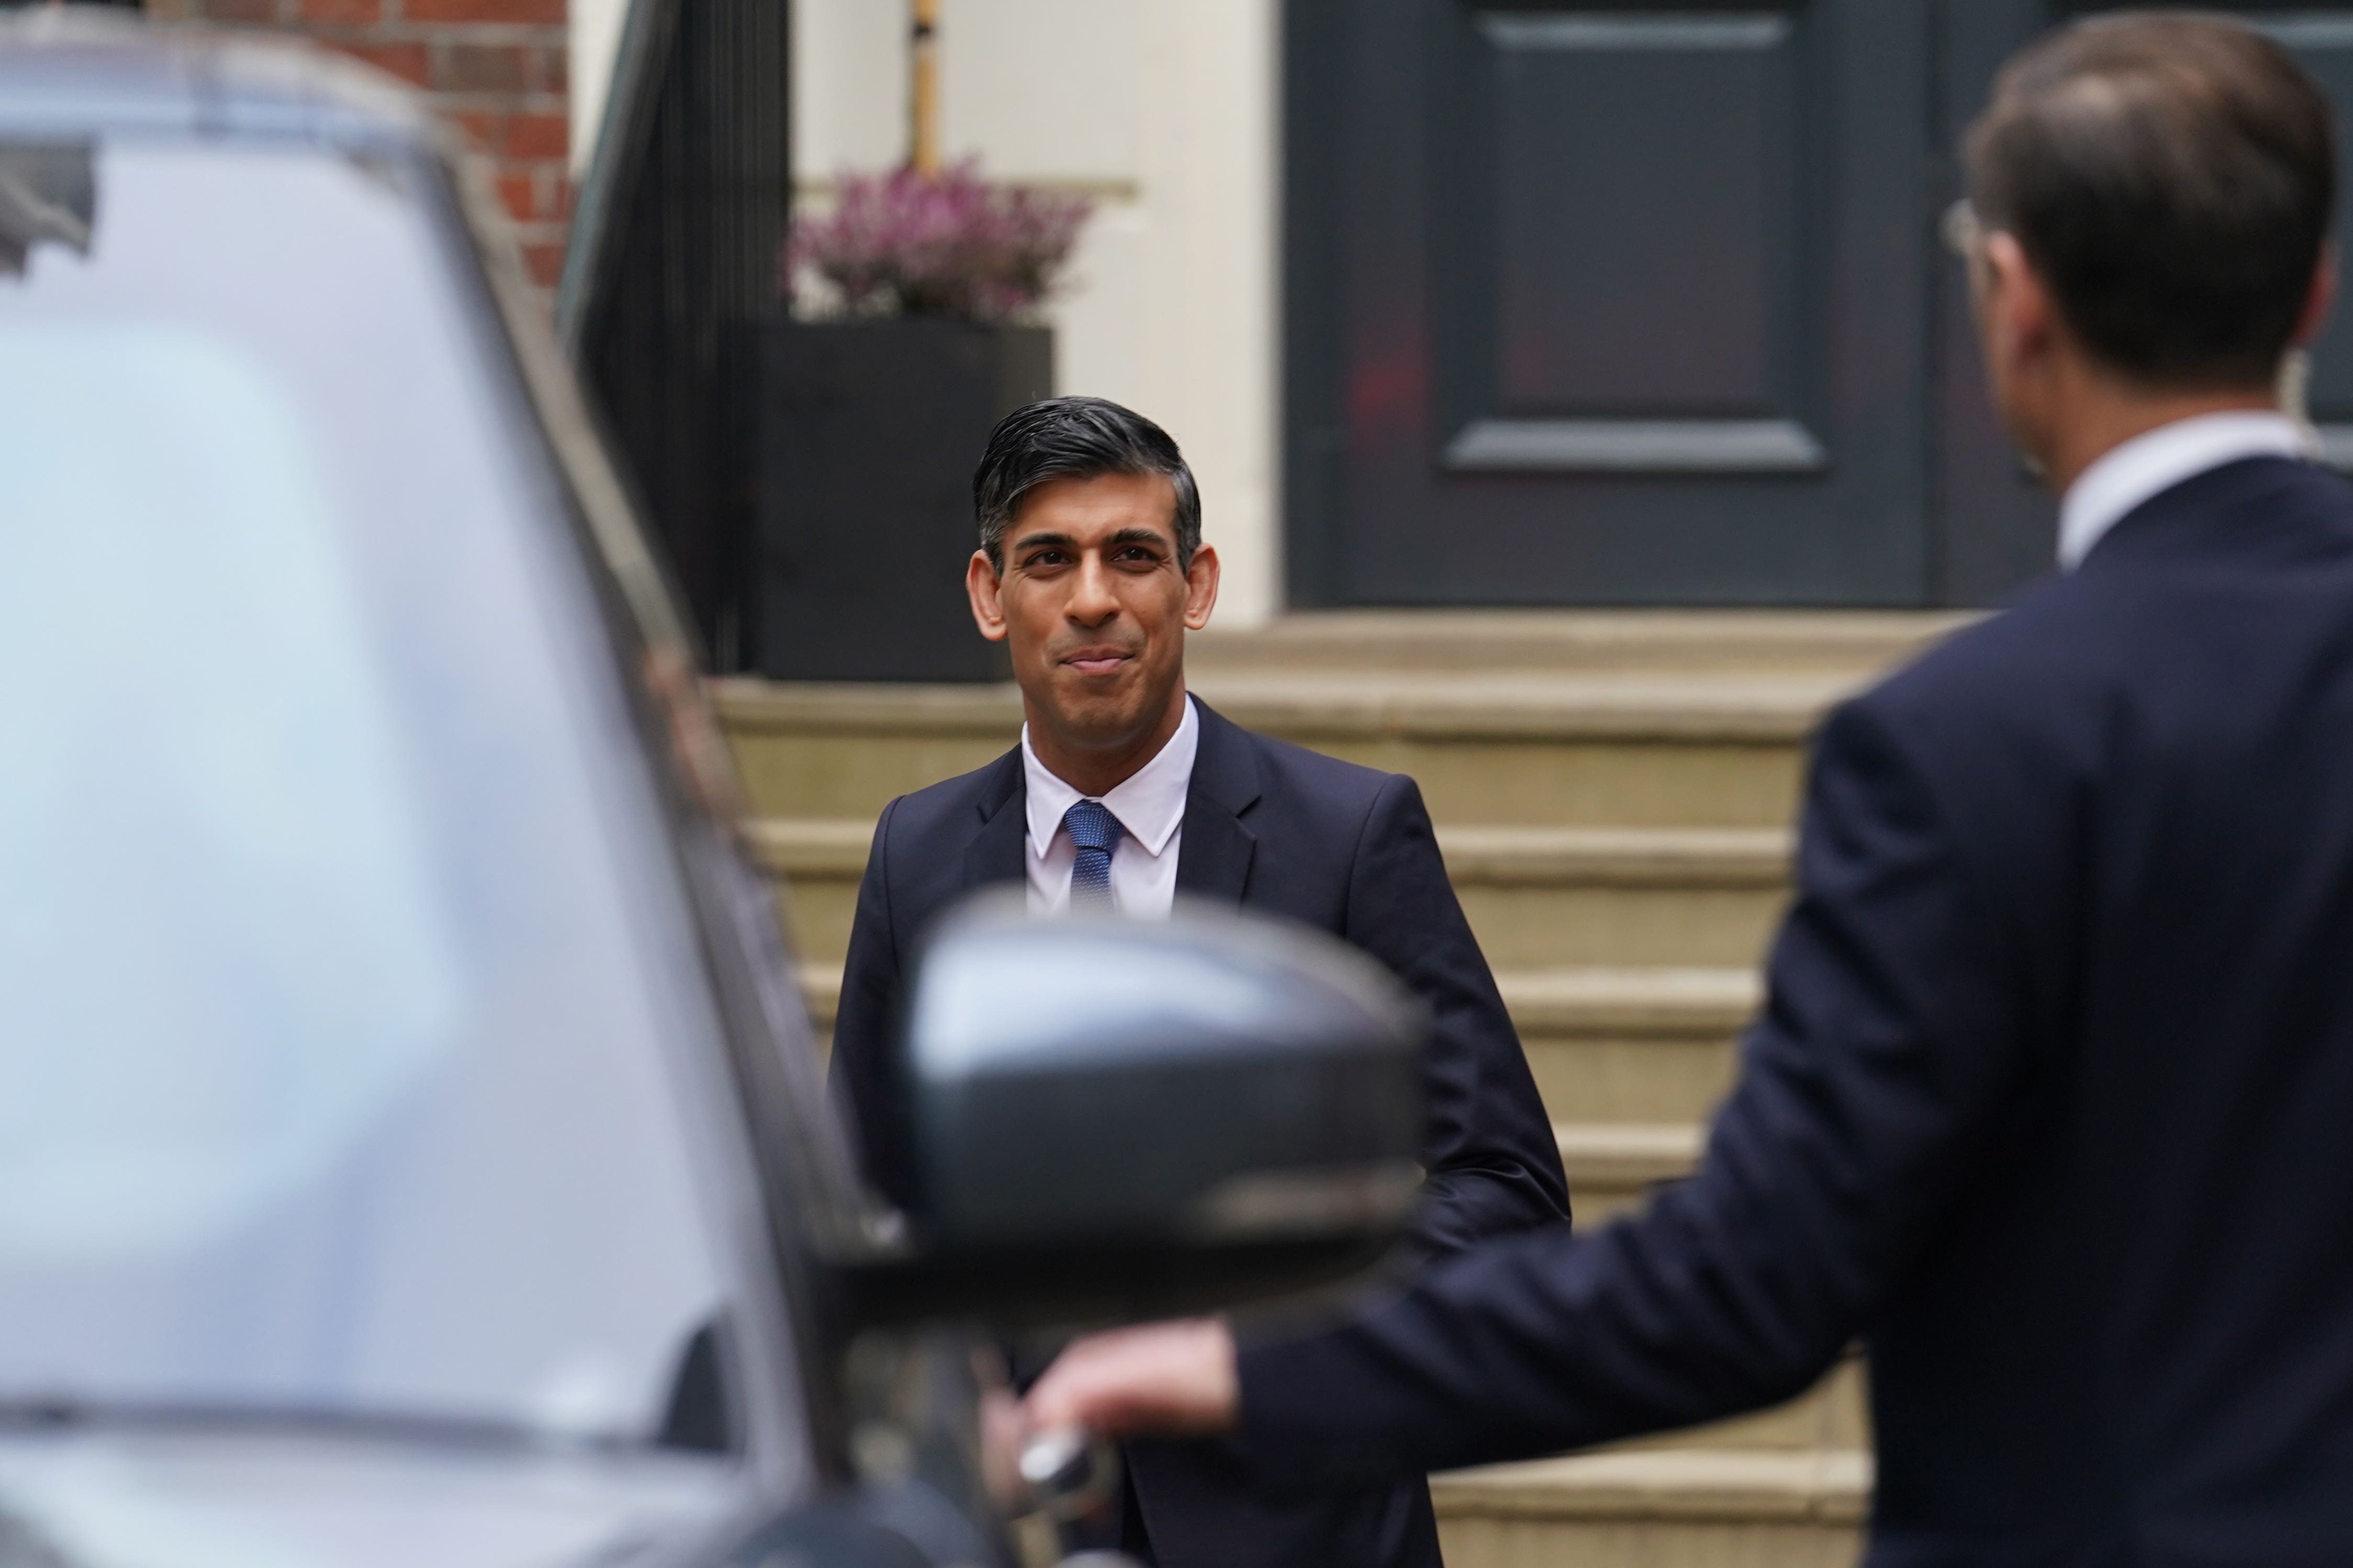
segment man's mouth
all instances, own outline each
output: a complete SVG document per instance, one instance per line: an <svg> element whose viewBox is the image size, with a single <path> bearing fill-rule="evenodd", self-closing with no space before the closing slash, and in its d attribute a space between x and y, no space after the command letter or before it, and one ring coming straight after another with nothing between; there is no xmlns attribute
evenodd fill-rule
<svg viewBox="0 0 2353 1568"><path fill-rule="evenodd" d="M1064 656L1060 662L1082 675L1096 676L1113 673L1134 657L1128 651L1115 648L1083 648Z"/></svg>

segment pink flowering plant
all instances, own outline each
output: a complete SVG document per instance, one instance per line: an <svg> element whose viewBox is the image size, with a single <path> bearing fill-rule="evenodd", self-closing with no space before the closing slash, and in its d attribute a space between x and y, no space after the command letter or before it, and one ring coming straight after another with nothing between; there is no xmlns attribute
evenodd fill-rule
<svg viewBox="0 0 2353 1568"><path fill-rule="evenodd" d="M982 180L976 160L965 160L934 174L903 168L883 175L842 175L834 209L824 216L796 218L782 264L786 291L807 297L797 285L813 276L830 285L849 314L934 315L993 323L1019 319L1050 296L1092 207L1090 200Z"/></svg>

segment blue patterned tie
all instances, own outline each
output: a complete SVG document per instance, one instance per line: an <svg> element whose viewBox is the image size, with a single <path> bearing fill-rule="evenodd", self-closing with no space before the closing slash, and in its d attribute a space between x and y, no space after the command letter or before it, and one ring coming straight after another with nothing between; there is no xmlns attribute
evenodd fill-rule
<svg viewBox="0 0 2353 1568"><path fill-rule="evenodd" d="M1062 822L1076 849L1070 889L1071 911L1106 915L1113 912L1110 881L1111 860L1124 829L1117 817L1099 801L1082 799L1068 809Z"/></svg>

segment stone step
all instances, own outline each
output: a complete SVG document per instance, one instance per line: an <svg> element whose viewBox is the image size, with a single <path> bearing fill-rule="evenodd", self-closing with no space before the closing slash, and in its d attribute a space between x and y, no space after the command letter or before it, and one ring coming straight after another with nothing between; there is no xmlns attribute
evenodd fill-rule
<svg viewBox="0 0 2353 1568"><path fill-rule="evenodd" d="M1790 842L1785 830L1758 828L1445 827L1438 835L1452 881L1492 966L1509 969L1552 965L1745 965L1756 963L1785 899ZM749 836L765 868L788 883L787 921L797 952L812 961L834 961L843 955L872 825L861 819L768 818L754 823Z"/></svg>
<svg viewBox="0 0 2353 1568"><path fill-rule="evenodd" d="M1237 633L1212 628L1187 639L1187 668L1196 677L1267 670L1538 671L1749 672L1765 669L1865 674L1899 663L1976 616L1968 612L1873 612L1477 609L1297 611L1265 627Z"/></svg>
<svg viewBox="0 0 2353 1568"><path fill-rule="evenodd" d="M1858 1447L1773 1452L1691 1447L1609 1450L1525 1464L1454 1472L1431 1478L1448 1568L1534 1568L1569 1564L1588 1568L1849 1568L1860 1553L1872 1483L1870 1455Z"/></svg>
<svg viewBox="0 0 2353 1568"><path fill-rule="evenodd" d="M1187 649L1193 689L1236 722L1417 780L1431 807L1453 881L1489 954L1548 1109L1584 1227L1600 1224L1693 1168L1707 1117L1732 1078L1735 1040L1760 999L1754 962L1783 899L1804 742L1827 706L1970 617L1805 612L1341 612L1297 614L1259 632L1197 637ZM1771 1412L1568 1458L1433 1478L1450 1568L1810 1568L1855 1561L1871 1489L1862 1363L1852 1357L1806 1394ZM813 1013L828 1034L839 988L839 957L874 816L890 797L989 763L1017 738L1021 709L1014 689L776 685L735 679L712 687L755 808L770 816L754 830L764 860L785 879Z"/></svg>
<svg viewBox="0 0 2353 1568"><path fill-rule="evenodd" d="M1762 988L1753 969L1662 968L1501 970L1496 977L1548 1111L1563 1122L1697 1122L1706 1118L1732 1079L1735 1038L1757 1009Z"/></svg>
<svg viewBox="0 0 2353 1568"><path fill-rule="evenodd" d="M1441 826L1438 833L1450 877L1491 965L1500 969L1570 965L1751 965L1757 962L1785 900L1791 849L1788 832L1780 828Z"/></svg>
<svg viewBox="0 0 2353 1568"><path fill-rule="evenodd" d="M1814 673L1712 675L1389 675L1307 671L1284 675L1205 673L1193 682L1204 698L1242 725L1418 780L1436 821L1451 825L1785 827L1793 816L1803 742L1824 709L1862 679ZM874 817L892 797L985 764L1018 739L1019 699L1012 686L955 687L784 684L730 678L712 687L755 811L782 817Z"/></svg>
<svg viewBox="0 0 2353 1568"><path fill-rule="evenodd" d="M1638 1206L1655 1186L1688 1176L1698 1162L1705 1136L1699 1123L1572 1122L1556 1121L1554 1131L1580 1228L1589 1228Z"/></svg>

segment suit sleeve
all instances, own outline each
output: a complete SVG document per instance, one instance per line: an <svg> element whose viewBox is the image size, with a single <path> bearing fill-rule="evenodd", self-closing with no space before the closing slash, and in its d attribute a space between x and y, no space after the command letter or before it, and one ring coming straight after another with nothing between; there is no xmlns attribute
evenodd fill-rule
<svg viewBox="0 0 2353 1568"><path fill-rule="evenodd" d="M1795 1395L1822 1373L1872 1318L1967 1178L1998 1148L2028 1065L2020 948L1972 886L1926 777L1870 712L1849 707L1825 726L1801 832L1797 900L1773 947L1767 1008L1745 1042L1741 1070L1694 1178L1661 1194L1645 1212L1589 1236L1554 1230L1509 1239L1442 1264L1354 1323L1310 1340L1246 1346L1241 1360L1244 1445L1270 1473L1340 1479L1536 1456L1751 1410Z"/></svg>
<svg viewBox="0 0 2353 1568"><path fill-rule="evenodd" d="M1388 779L1366 820L1351 874L1345 937L1388 966L1423 1003L1433 1024L1425 1075L1429 1123L1422 1158L1427 1179L1416 1234L1429 1255L1451 1254L1487 1237L1567 1220L1570 1205L1556 1140L1504 1004L1453 891L1418 787L1409 777Z"/></svg>
<svg viewBox="0 0 2353 1568"><path fill-rule="evenodd" d="M868 1182L894 1204L904 1205L908 1179L903 1087L892 1047L902 999L901 954L890 900L889 838L897 800L885 809L877 826L859 891L846 959L830 1056L830 1089L843 1115L856 1134L861 1169Z"/></svg>

